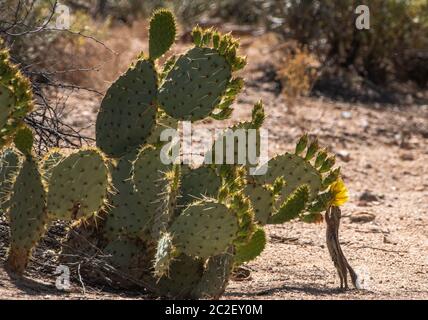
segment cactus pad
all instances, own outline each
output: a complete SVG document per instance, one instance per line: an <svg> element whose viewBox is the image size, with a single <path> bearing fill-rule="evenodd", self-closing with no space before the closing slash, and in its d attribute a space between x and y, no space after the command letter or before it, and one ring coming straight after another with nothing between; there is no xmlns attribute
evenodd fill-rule
<svg viewBox="0 0 428 320"><path fill-rule="evenodd" d="M234 258L231 252L228 252L223 254L215 256L209 259L201 279L197 286L196 286L192 292L193 298L206 298L217 299L224 293L225 289L230 277L233 268Z"/></svg>
<svg viewBox="0 0 428 320"><path fill-rule="evenodd" d="M0 128L2 128L7 124L9 117L9 116L13 109L15 105L15 97L13 91L6 86L2 85L0 85Z"/></svg>
<svg viewBox="0 0 428 320"><path fill-rule="evenodd" d="M13 186L16 178L22 165L22 158L20 154L16 150L12 149L5 149L0 156L0 214L6 211L9 205L9 200L12 193Z"/></svg>
<svg viewBox="0 0 428 320"><path fill-rule="evenodd" d="M157 291L159 295L171 298L179 298L184 299L192 298L192 291L197 285L201 279L203 273L204 267L203 261L184 255L180 255L171 263L169 271L169 276L162 277L157 283Z"/></svg>
<svg viewBox="0 0 428 320"><path fill-rule="evenodd" d="M171 11L164 9L159 9L154 12L152 16L150 21L149 40L149 55L151 60L154 60L160 57L166 52L167 52L174 42L175 41L176 29L175 17L173 15Z"/></svg>
<svg viewBox="0 0 428 320"><path fill-rule="evenodd" d="M231 78L231 68L226 59L215 50L210 48L205 48L195 47L177 59L175 65L166 77L159 91L159 102L168 115L180 120L189 120L194 121L202 119L210 115L219 104Z"/></svg>
<svg viewBox="0 0 428 320"><path fill-rule="evenodd" d="M236 217L224 205L213 202L200 202L188 206L174 222L169 230L172 234L174 243L179 251L191 256L195 256L204 258L223 253L234 240L238 231L238 222Z"/></svg>
<svg viewBox="0 0 428 320"><path fill-rule="evenodd" d="M0 38L0 148L11 141L15 132L21 125L25 116L33 109L33 99L31 91L31 85L28 80L21 73L16 66L10 62L9 52L5 49L1 49L3 43Z"/></svg>
<svg viewBox="0 0 428 320"><path fill-rule="evenodd" d="M158 239L166 232L171 220L173 219L176 214L177 204L177 199L179 198L180 190L181 168L179 164L174 164L172 170L164 174L164 176L159 183L159 185L163 185L163 192L159 196L159 204L156 205L156 209L152 220L151 235L153 239Z"/></svg>
<svg viewBox="0 0 428 320"><path fill-rule="evenodd" d="M253 234L251 239L247 244L240 246L236 247L235 258L235 262L241 264L252 260L256 258L261 254L264 249L266 245L266 236L265 232L263 228L259 227Z"/></svg>
<svg viewBox="0 0 428 320"><path fill-rule="evenodd" d="M100 209L105 206L107 198L110 180L108 170L104 159L100 152L95 149L88 149L73 153L63 160L52 170L52 174L49 180L49 188L47 204L49 216L56 219L66 220L85 219L97 214Z"/></svg>
<svg viewBox="0 0 428 320"><path fill-rule="evenodd" d="M134 237L142 237L144 228L148 226L149 221L151 214L146 211L145 204L135 189L131 179L132 163L136 157L136 152L132 152L121 158L117 164L111 170L113 186L113 193L110 198L110 205L106 219L105 231L107 239L114 239L118 236L125 234Z"/></svg>
<svg viewBox="0 0 428 320"><path fill-rule="evenodd" d="M178 201L180 206L186 205L192 202L205 196L206 197L216 198L221 184L221 178L216 174L215 170L210 167L206 166L202 166L196 169L192 169L185 167L187 169L183 169L183 174L181 184L181 196Z"/></svg>
<svg viewBox="0 0 428 320"><path fill-rule="evenodd" d="M167 142L163 141L160 141L161 134L164 130L168 129L172 129L177 130L178 125L178 121L175 119L165 114L164 114L160 116L159 115L155 125L156 126L153 126L152 130L149 136L146 141L147 144L158 145L162 145Z"/></svg>
<svg viewBox="0 0 428 320"><path fill-rule="evenodd" d="M48 151L42 159L40 163L41 172L43 175L43 179L47 184L51 176L53 168L61 161L67 156L63 154L59 148L53 148Z"/></svg>
<svg viewBox="0 0 428 320"><path fill-rule="evenodd" d="M273 208L274 201L271 192L263 186L258 184L249 182L245 187L244 191L246 195L250 198L254 211L256 220L263 225L266 224L272 212Z"/></svg>
<svg viewBox="0 0 428 320"><path fill-rule="evenodd" d="M46 194L41 180L41 176L38 170L37 163L30 157L24 162L21 171L16 179L13 190L13 194L10 200L10 204L9 215L11 231L11 247L9 253L7 265L14 271L18 273L22 273L27 265L32 249L44 234L46 225L48 221L45 209L46 203Z"/></svg>
<svg viewBox="0 0 428 320"><path fill-rule="evenodd" d="M14 140L15 147L25 155L30 155L33 145L33 140L34 138L31 129L26 126L24 126L18 130L15 135Z"/></svg>
<svg viewBox="0 0 428 320"><path fill-rule="evenodd" d="M144 143L150 134L155 123L156 113L156 107L155 102L157 91L157 75L153 63L146 60L139 60L109 88L102 102L100 111L97 118L96 129L96 136L97 146L105 153L113 157L119 157L132 149L138 147Z"/></svg>
<svg viewBox="0 0 428 320"><path fill-rule="evenodd" d="M268 223L273 224L281 224L296 218L305 210L308 201L309 195L309 189L306 185L302 185L294 191L280 207L276 213L269 219Z"/></svg>
<svg viewBox="0 0 428 320"><path fill-rule="evenodd" d="M281 194L281 202L296 190L300 186L304 184L308 185L310 189L310 199L314 199L322 188L322 176L314 166L303 158L294 154L286 153L286 154L278 156L272 159L267 163L268 167L267 173L264 175L258 175L254 176L259 183L266 184L272 184L276 178L283 176L285 179L285 184Z"/></svg>
<svg viewBox="0 0 428 320"><path fill-rule="evenodd" d="M137 158L133 164L133 170L132 179L141 201L144 205L144 209L149 219L153 219L155 212L163 205L161 196L165 191L166 186L170 183L167 178L166 180L165 174L171 170L171 165L165 165L160 161L161 151L163 149L148 145L142 149Z"/></svg>
<svg viewBox="0 0 428 320"><path fill-rule="evenodd" d="M143 275L144 271L144 265L141 261L141 257L143 253L144 248L136 242L132 240L126 239L116 240L108 244L103 251L108 257L107 261L117 268L122 272L131 277L137 279Z"/></svg>

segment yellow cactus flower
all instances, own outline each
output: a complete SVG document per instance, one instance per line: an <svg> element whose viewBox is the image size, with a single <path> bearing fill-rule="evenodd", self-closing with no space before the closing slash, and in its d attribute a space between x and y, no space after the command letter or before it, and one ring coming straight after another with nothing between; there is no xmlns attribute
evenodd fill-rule
<svg viewBox="0 0 428 320"><path fill-rule="evenodd" d="M332 202L331 200L331 205L339 207L340 206L341 206L347 202L349 198L348 191L342 179L338 178L337 180L330 185L330 189L329 190L333 197Z"/></svg>

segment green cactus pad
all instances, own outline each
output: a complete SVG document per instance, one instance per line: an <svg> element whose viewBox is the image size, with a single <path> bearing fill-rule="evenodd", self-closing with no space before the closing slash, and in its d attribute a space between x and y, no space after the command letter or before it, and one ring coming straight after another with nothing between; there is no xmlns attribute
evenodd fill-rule
<svg viewBox="0 0 428 320"><path fill-rule="evenodd" d="M27 78L24 77L15 65L10 62L9 52L5 49L1 49L3 43L0 38L0 148L12 141L13 136L20 127L22 125L24 117L33 109L33 99L31 89L31 85Z"/></svg>
<svg viewBox="0 0 428 320"><path fill-rule="evenodd" d="M154 60L160 57L169 50L169 49L173 44L175 40L176 31L176 27L175 18L171 11L164 9L159 9L154 12L152 16L150 21L149 40L149 55L151 60Z"/></svg>
<svg viewBox="0 0 428 320"><path fill-rule="evenodd" d="M249 150L254 151L256 157L260 157L261 141L260 130L258 130L263 123L265 116L263 105L260 101L254 105L252 112L252 117L251 121L241 122L227 129L217 137L212 146L205 156L205 160L213 163L217 163L216 154L217 149L222 150L223 157L217 156L223 164L238 164L245 165L248 169L257 167L258 163L251 163L249 162L259 159L249 159ZM228 145L232 143L230 142L233 141L233 150L228 150ZM229 157L234 159L228 159L228 151L233 151L233 156L229 156ZM249 147L249 143L253 138L255 143L251 145L252 150ZM244 140L246 144L242 144ZM241 160L240 156L239 152L241 152Z"/></svg>
<svg viewBox="0 0 428 320"><path fill-rule="evenodd" d="M228 252L223 254L215 256L209 259L201 279L197 286L193 289L192 294L193 298L199 298L218 299L224 292L228 282L233 269L234 257L231 252Z"/></svg>
<svg viewBox="0 0 428 320"><path fill-rule="evenodd" d="M165 79L159 91L159 101L166 113L176 119L196 121L204 118L211 114L220 103L231 78L231 69L226 59L215 50L210 48L205 48L195 47L183 55L178 58L174 66Z"/></svg>
<svg viewBox="0 0 428 320"><path fill-rule="evenodd" d="M174 164L172 170L164 174L164 176L159 183L159 185L163 185L163 192L159 196L160 201L154 213L152 221L151 233L152 239L159 239L161 235L165 233L171 221L176 214L177 204L177 199L179 198L180 192L181 168L179 164Z"/></svg>
<svg viewBox="0 0 428 320"><path fill-rule="evenodd" d="M17 150L13 149L5 149L0 155L0 215L8 209L9 205L9 200L12 193L13 186L16 178L22 166L22 157Z"/></svg>
<svg viewBox="0 0 428 320"><path fill-rule="evenodd" d="M153 63L146 60L139 60L109 88L102 102L96 125L96 136L97 146L105 153L112 157L119 157L144 143L149 136L155 123L156 115L156 107L155 102L157 91L157 75Z"/></svg>
<svg viewBox="0 0 428 320"><path fill-rule="evenodd" d="M15 135L14 140L15 147L19 150L25 155L30 155L33 145L33 140L34 138L31 129L26 126L24 126L18 130Z"/></svg>
<svg viewBox="0 0 428 320"><path fill-rule="evenodd" d="M305 209L308 201L309 195L309 189L305 184L296 189L287 199L280 207L276 213L269 219L268 224L281 224L289 221L298 217Z"/></svg>
<svg viewBox="0 0 428 320"><path fill-rule="evenodd" d="M6 86L2 85L0 85L0 128L2 128L7 124L9 117L10 113L12 112L15 105L15 97L13 91Z"/></svg>
<svg viewBox="0 0 428 320"><path fill-rule="evenodd" d="M188 255L205 258L223 253L234 240L238 231L238 224L237 217L232 214L224 205L213 202L203 202L193 204L187 207L182 213L173 223L169 231L172 235L178 250Z"/></svg>
<svg viewBox="0 0 428 320"><path fill-rule="evenodd" d="M309 200L314 199L322 188L322 177L318 170L314 168L311 163L294 154L286 153L286 154L278 156L272 159L267 163L268 167L267 173L263 175L254 175L255 180L262 184L272 184L276 178L283 176L285 180L285 184L281 193L281 197L280 201L281 203L300 186L304 184L308 185L310 189L310 195Z"/></svg>
<svg viewBox="0 0 428 320"><path fill-rule="evenodd" d="M51 176L52 172L52 171L60 161L62 161L66 156L61 151L61 149L57 148L51 148L45 155L40 162L41 173L43 174L43 179L47 184Z"/></svg>
<svg viewBox="0 0 428 320"><path fill-rule="evenodd" d="M88 218L97 214L99 210L106 205L110 179L108 169L102 154L97 149L88 149L73 153L63 160L52 170L52 174L49 180L49 190L47 199L47 205L49 216L53 219L67 220L84 219Z"/></svg>
<svg viewBox="0 0 428 320"><path fill-rule="evenodd" d="M137 158L133 164L133 169L132 180L145 209L143 209L152 223L155 216L155 212L163 207L163 198L162 196L165 192L169 182L165 175L166 173L171 171L171 165L166 165L162 164L160 156L161 156L161 148L156 148L149 145L142 149Z"/></svg>
<svg viewBox="0 0 428 320"><path fill-rule="evenodd" d="M171 55L165 62L163 66L162 72L159 75L159 82L162 83L168 74L174 66L176 62L177 58L177 56L175 55Z"/></svg>
<svg viewBox="0 0 428 320"><path fill-rule="evenodd" d="M147 144L158 145L162 145L166 143L165 141L160 141L161 134L164 130L168 129L172 129L177 130L178 125L178 121L175 119L165 114L161 116L156 120L156 124L157 125L153 126L152 131L146 141Z"/></svg>
<svg viewBox="0 0 428 320"><path fill-rule="evenodd" d="M196 200L200 200L203 196L204 197L216 198L221 184L221 178L216 174L215 170L208 166L202 166L195 169L191 169L188 167L184 167L183 172L181 184L181 196L178 201L179 206L184 206Z"/></svg>
<svg viewBox="0 0 428 320"><path fill-rule="evenodd" d="M272 212L273 208L274 201L271 192L267 189L261 185L254 183L248 183L245 187L244 191L246 195L250 198L254 211L256 220L263 225L266 224Z"/></svg>
<svg viewBox="0 0 428 320"><path fill-rule="evenodd" d="M116 240L108 244L102 252L108 257L107 260L112 265L122 272L133 278L138 279L143 275L144 271L144 263L141 263L141 258L145 249L136 242L132 240L126 239Z"/></svg>
<svg viewBox="0 0 428 320"><path fill-rule="evenodd" d="M169 270L169 277L165 276L158 280L156 278L157 284L157 293L162 296L175 299L187 299L192 298L192 290L197 286L201 279L204 269L204 265L202 260L193 258L185 255L179 255L171 264Z"/></svg>
<svg viewBox="0 0 428 320"><path fill-rule="evenodd" d="M136 152L132 152L120 158L116 166L111 169L113 189L113 193L110 198L110 205L108 209L108 214L106 218L105 232L108 239L114 239L119 236L125 234L135 237L144 237L144 229L148 227L152 213L146 211L145 204L135 189L131 178L132 170L132 164L136 157Z"/></svg>
<svg viewBox="0 0 428 320"><path fill-rule="evenodd" d="M13 194L10 200L9 216L11 232L11 245L7 263L9 268L15 272L22 273L27 265L32 249L38 242L45 232L46 225L49 221L45 211L46 201L46 194L41 180L41 176L38 170L37 163L29 156L25 162L24 160L23 166L15 182L13 190Z"/></svg>
<svg viewBox="0 0 428 320"><path fill-rule="evenodd" d="M262 252L265 248L266 244L266 235L264 229L260 227L258 227L247 244L243 245L237 247L235 253L235 263L241 264L252 260L258 257Z"/></svg>

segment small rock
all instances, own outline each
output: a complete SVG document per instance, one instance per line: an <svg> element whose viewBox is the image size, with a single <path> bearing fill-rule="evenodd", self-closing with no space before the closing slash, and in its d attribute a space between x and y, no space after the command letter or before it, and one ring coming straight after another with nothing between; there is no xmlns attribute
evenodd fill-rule
<svg viewBox="0 0 428 320"><path fill-rule="evenodd" d="M366 119L362 119L360 122L360 126L364 129L368 128L369 127L369 123Z"/></svg>
<svg viewBox="0 0 428 320"><path fill-rule="evenodd" d="M397 243L397 241L396 241L385 235L384 235L383 239L383 243L396 245Z"/></svg>
<svg viewBox="0 0 428 320"><path fill-rule="evenodd" d="M350 154L351 153L345 150L341 150L337 152L338 157L343 161L345 162L349 162L351 159Z"/></svg>
<svg viewBox="0 0 428 320"><path fill-rule="evenodd" d="M414 103L414 99L412 95L408 94L405 96L405 103L409 104L413 104Z"/></svg>
<svg viewBox="0 0 428 320"><path fill-rule="evenodd" d="M364 190L366 191L362 192L359 198L359 200L366 202L370 202L379 201L379 197L370 191L368 190Z"/></svg>
<svg viewBox="0 0 428 320"><path fill-rule="evenodd" d="M352 112L348 111L343 111L341 114L342 118L347 119L353 118L352 117Z"/></svg>
<svg viewBox="0 0 428 320"><path fill-rule="evenodd" d="M401 153L400 155L400 159L404 161L411 161L415 160L414 156L410 153Z"/></svg>
<svg viewBox="0 0 428 320"><path fill-rule="evenodd" d="M372 221L375 219L375 215L371 213L367 212L355 212L350 215L349 218L352 223L367 223Z"/></svg>

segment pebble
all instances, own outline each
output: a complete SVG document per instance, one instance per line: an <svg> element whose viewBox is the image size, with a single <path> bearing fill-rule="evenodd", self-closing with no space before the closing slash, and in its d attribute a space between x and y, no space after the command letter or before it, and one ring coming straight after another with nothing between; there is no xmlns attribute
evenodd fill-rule
<svg viewBox="0 0 428 320"><path fill-rule="evenodd" d="M383 239L383 243L396 245L397 243L397 241L396 241L385 235L384 235Z"/></svg>
<svg viewBox="0 0 428 320"><path fill-rule="evenodd" d="M343 161L345 162L349 162L351 160L350 153L350 152L345 150L341 150L337 152L338 157Z"/></svg>
<svg viewBox="0 0 428 320"><path fill-rule="evenodd" d="M375 215L372 213L363 211L361 212L355 212L350 215L349 218L352 223L367 223L372 221L375 219Z"/></svg>
<svg viewBox="0 0 428 320"><path fill-rule="evenodd" d="M410 153L401 153L400 155L400 159L404 161L411 161L415 160L414 156Z"/></svg>
<svg viewBox="0 0 428 320"><path fill-rule="evenodd" d="M353 118L352 117L352 112L348 111L343 111L341 114L342 118L347 119Z"/></svg>
<svg viewBox="0 0 428 320"><path fill-rule="evenodd" d="M359 198L359 200L367 202L370 202L379 201L382 197L375 194L368 190L364 190L366 191L362 192Z"/></svg>

